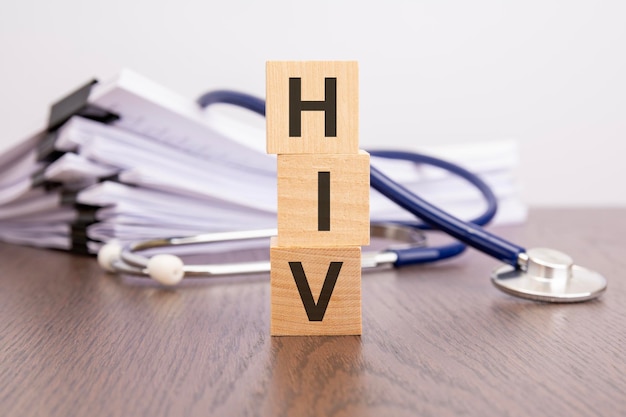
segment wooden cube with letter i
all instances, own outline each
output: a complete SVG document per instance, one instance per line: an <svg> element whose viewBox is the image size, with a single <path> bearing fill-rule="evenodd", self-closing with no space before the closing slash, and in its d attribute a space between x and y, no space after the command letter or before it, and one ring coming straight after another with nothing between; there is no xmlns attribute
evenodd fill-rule
<svg viewBox="0 0 626 417"><path fill-rule="evenodd" d="M362 330L361 319L361 246L369 244L369 154L358 149L358 67L356 62L344 61L335 62L307 61L303 62L267 62L267 152L277 154L278 174L278 236L272 239L270 251L271 267L271 332L272 336L287 335L360 335Z"/></svg>

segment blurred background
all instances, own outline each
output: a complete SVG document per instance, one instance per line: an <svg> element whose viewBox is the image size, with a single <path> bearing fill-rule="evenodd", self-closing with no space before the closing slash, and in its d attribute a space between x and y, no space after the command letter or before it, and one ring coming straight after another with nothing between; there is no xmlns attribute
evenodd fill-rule
<svg viewBox="0 0 626 417"><path fill-rule="evenodd" d="M626 195L620 182L626 177L626 164L622 160L626 147L626 2L605 0L593 1L388 1L384 2L338 1L237 0L217 1L110 0L106 2L70 0L27 0L0 4L0 151L44 126L49 104L93 77L105 80L128 67L191 99L212 88L232 88L265 96L265 60L358 60L360 66L361 144L365 148L464 143L516 139L520 146L521 162L518 173L523 201L533 206L626 206Z"/></svg>

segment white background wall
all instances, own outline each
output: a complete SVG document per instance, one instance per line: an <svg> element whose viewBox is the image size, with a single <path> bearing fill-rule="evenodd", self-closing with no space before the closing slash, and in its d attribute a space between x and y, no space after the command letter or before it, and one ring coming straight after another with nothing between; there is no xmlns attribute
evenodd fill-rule
<svg viewBox="0 0 626 417"><path fill-rule="evenodd" d="M354 59L360 62L361 108L361 140L363 147L394 146L515 138L520 140L522 161L520 173L524 200L532 205L626 205L626 160L626 2L617 0L432 1L350 1L224 0L220 1L114 0L99 2L84 0L4 0L0 6L0 151L45 124L48 104L92 77L107 79L126 66L190 98L213 87L229 87L264 95L264 62L269 59Z"/></svg>

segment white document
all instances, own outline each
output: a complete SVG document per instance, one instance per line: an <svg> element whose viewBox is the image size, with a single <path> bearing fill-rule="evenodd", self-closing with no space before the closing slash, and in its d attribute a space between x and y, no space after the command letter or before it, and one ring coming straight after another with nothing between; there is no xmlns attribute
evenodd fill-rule
<svg viewBox="0 0 626 417"><path fill-rule="evenodd" d="M89 96L89 102L119 115L120 119L108 125L74 116L58 129L55 148L65 154L51 163L37 161L37 146L46 132L34 135L0 155L0 239L11 242L64 249L72 248L71 226L80 220L89 239L88 248L93 252L104 242L114 238L122 241L223 231L271 228L276 226L276 157L265 153L265 132L262 128L244 125L224 114L200 108L195 102L181 97L130 71L123 71L116 79L93 86ZM513 139L495 142L423 147L408 149L453 161L478 174L491 186L501 206L495 222L508 223L524 221L527 207L521 203L514 173L520 151ZM389 176L423 198L464 219L472 219L485 209L483 197L471 186L448 172L410 162L372 157L372 164ZM415 220L411 215L372 190L370 206L372 221ZM76 203L93 207L93 222L81 214L85 209L64 202L69 191L75 192ZM40 174L54 186L33 188L34 177ZM233 248L232 244L212 247Z"/></svg>

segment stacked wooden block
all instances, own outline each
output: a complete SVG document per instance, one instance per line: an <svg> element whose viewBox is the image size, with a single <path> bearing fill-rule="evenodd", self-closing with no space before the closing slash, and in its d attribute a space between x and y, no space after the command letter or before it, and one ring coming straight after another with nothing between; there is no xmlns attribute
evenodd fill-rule
<svg viewBox="0 0 626 417"><path fill-rule="evenodd" d="M267 62L267 152L277 154L278 192L278 236L271 241L271 335L361 335L361 245L369 245L369 154L358 149L358 66L356 62L312 62Z"/></svg>

